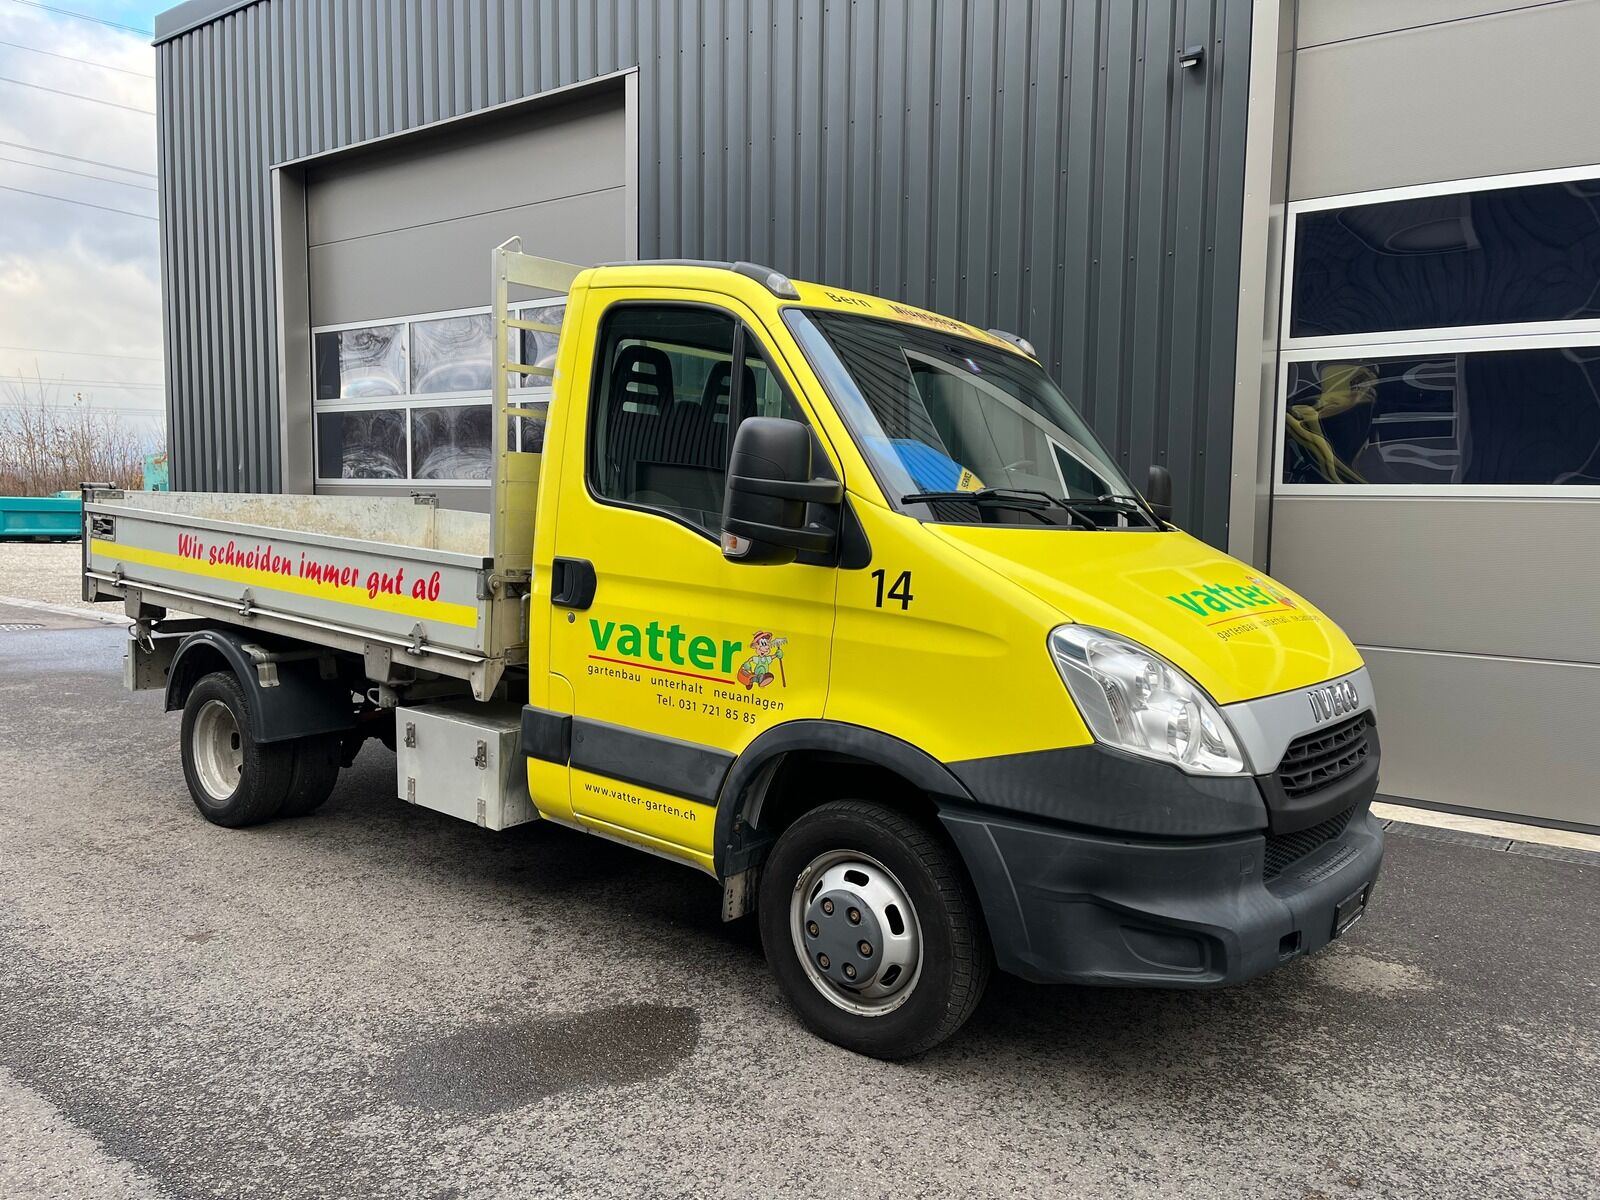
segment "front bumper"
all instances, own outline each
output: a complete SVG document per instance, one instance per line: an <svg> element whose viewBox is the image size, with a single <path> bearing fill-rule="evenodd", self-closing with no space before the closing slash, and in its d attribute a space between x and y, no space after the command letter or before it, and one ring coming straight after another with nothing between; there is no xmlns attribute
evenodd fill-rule
<svg viewBox="0 0 1600 1200"><path fill-rule="evenodd" d="M1259 832L1198 840L1133 840L1125 835L1088 833L978 810L945 810L940 816L967 864L987 920L999 967L1035 982L1182 987L1222 986L1246 980L1323 946L1335 936L1336 913L1365 907L1384 854L1381 828L1370 814L1370 794L1356 804L1342 831L1267 879L1267 834Z"/></svg>

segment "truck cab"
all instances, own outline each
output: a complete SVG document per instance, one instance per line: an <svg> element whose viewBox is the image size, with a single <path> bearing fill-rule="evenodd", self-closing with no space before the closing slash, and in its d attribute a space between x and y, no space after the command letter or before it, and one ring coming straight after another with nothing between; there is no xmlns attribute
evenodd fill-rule
<svg viewBox="0 0 1600 1200"><path fill-rule="evenodd" d="M427 611L414 630L417 670L379 669L350 642L270 623L270 587L253 590L248 611L174 634L155 656L161 581L140 590L111 550L85 550L90 592L136 599L133 654L185 712L186 758L198 671L181 669L187 643L258 627L255 647L293 673L296 638L320 642L330 663L294 676L336 711L322 744L391 711L412 745L443 711L501 754L521 816L564 824L678 861L719 881L728 920L754 912L773 974L801 1019L823 1037L870 1055L904 1058L948 1038L974 1010L992 967L1042 982L1195 988L1238 983L1323 947L1363 914L1382 859L1382 833L1369 812L1380 758L1371 683L1351 641L1308 600L1171 525L1162 473L1137 491L1021 339L878 297L796 281L752 263L644 262L593 267L571 276L540 447L501 448L492 546L519 546L526 565L485 557L483 622L506 620L494 597L521 613L497 668L450 695L447 661L431 662ZM227 656L243 693L230 738L298 746L313 734L270 730L257 716L279 701ZM448 810L463 785L432 782L400 746L402 796ZM517 260L498 259L503 346L517 343L503 293ZM499 364L506 379L525 368L508 353ZM89 500L85 522L118 511ZM209 611L191 584L185 611ZM290 789L287 766L262 786ZM202 783L195 802L222 811Z"/></svg>

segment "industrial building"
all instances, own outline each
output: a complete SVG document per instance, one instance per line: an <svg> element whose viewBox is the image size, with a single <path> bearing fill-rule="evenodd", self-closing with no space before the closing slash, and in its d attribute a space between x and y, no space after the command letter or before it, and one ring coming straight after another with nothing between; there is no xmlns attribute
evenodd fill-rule
<svg viewBox="0 0 1600 1200"><path fill-rule="evenodd" d="M172 483L175 488L339 493L432 491L447 506L482 505L489 443L489 250L514 234L530 252L581 262L660 257L756 261L799 277L889 296L1025 336L1135 480L1160 463L1176 477L1176 522L1308 594L1361 644L1379 693L1386 791L1409 802L1574 826L1600 827L1600 760L1587 743L1600 698L1596 549L1600 542L1600 129L1599 0L1207 0L254 0L188 0L157 20L161 214Z"/></svg>

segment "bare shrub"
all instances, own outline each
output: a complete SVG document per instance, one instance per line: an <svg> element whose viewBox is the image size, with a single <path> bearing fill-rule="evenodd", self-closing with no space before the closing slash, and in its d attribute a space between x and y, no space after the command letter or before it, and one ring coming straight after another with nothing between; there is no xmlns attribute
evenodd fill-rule
<svg viewBox="0 0 1600 1200"><path fill-rule="evenodd" d="M0 381L0 479L0 495L29 496L49 495L59 490L76 490L83 481L97 481L134 489L142 487L144 454L161 449L158 439L142 436L109 412L92 408L80 392L65 403L58 398L60 391L39 378L30 383L19 379Z"/></svg>

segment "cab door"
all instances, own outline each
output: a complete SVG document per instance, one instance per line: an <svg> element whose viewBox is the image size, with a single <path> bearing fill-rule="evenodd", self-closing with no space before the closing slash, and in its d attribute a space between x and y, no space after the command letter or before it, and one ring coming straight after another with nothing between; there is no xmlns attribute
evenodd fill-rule
<svg viewBox="0 0 1600 1200"><path fill-rule="evenodd" d="M607 304L602 290L596 352L587 381L574 380L572 427L562 452L564 477L585 483L562 489L552 580L551 672L569 682L573 701L569 775L572 809L582 824L711 868L716 798L732 759L759 734L781 722L822 716L829 674L837 571L830 565L751 566L725 560L720 548L720 520L729 448L742 415L805 417L775 360L762 346L751 315L732 304L710 304L666 292L619 294Z"/></svg>

